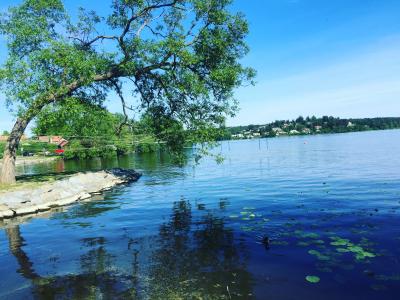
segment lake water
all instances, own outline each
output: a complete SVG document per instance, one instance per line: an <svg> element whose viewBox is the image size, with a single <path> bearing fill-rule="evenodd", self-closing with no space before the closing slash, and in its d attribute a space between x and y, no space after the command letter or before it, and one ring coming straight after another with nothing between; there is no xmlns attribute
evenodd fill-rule
<svg viewBox="0 0 400 300"><path fill-rule="evenodd" d="M205 158L196 166L190 159L184 167L175 166L166 155L134 155L108 160L95 160L83 162L58 162L53 164L27 167L18 171L28 173L92 170L118 166L140 170L144 175L138 182L117 188L88 202L78 204L36 217L9 221L0 226L0 299L283 299L398 299L400 292L400 130L224 142L219 149L227 159L220 165L210 158Z"/></svg>

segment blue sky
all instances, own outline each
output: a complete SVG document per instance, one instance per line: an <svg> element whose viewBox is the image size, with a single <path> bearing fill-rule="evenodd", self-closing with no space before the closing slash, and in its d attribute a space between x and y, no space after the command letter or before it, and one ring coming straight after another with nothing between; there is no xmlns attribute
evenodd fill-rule
<svg viewBox="0 0 400 300"><path fill-rule="evenodd" d="M228 120L228 125L260 124L279 119L290 119L302 115L330 115L342 117L359 117L400 116L400 24L399 20L400 0L338 0L332 1L310 0L236 0L232 9L244 12L250 22L250 34L247 41L252 51L242 62L256 69L258 73L256 86L243 87L236 91L236 97L240 102L241 110L235 118ZM102 15L107 13L109 0L86 1L82 0L67 0L65 5L72 15L82 6L98 10ZM11 129L13 119L4 106L4 97L0 94L0 130ZM115 96L111 95L107 105L111 111L120 111ZM20 2L15 0L2 0L0 4L1 11ZM6 54L3 40L0 40L0 62Z"/></svg>

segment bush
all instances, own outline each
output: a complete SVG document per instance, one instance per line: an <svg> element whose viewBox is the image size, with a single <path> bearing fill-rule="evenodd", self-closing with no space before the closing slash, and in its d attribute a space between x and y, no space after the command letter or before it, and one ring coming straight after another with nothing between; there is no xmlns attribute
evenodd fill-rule
<svg viewBox="0 0 400 300"><path fill-rule="evenodd" d="M42 155L44 150L54 154L54 151L57 149L57 145L46 143L34 141L25 141L20 143L19 148L17 152L17 155L22 155L21 150L28 152L33 153L36 155ZM4 150L6 143L1 141L0 146L0 159L4 158L3 157Z"/></svg>

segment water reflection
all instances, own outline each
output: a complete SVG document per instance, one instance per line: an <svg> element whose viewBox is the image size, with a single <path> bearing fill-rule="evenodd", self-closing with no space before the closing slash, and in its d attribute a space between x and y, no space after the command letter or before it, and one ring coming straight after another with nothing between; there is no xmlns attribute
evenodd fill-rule
<svg viewBox="0 0 400 300"><path fill-rule="evenodd" d="M16 259L19 266L18 272L25 278L31 281L32 287L31 294L38 299L54 299L58 298L75 299L97 299L101 297L106 299L110 299L122 296L131 289L124 284L127 278L122 275L110 270L113 263L113 256L106 250L104 238L95 238L81 241L83 245L89 248L88 252L80 257L81 274L73 274L62 276L41 276L35 272L34 264L30 259L28 255L23 249L26 244L20 232L19 226L14 226L5 230L9 240L10 251Z"/></svg>
<svg viewBox="0 0 400 300"><path fill-rule="evenodd" d="M117 168L135 169L139 171L145 170L146 175L160 177L167 179L178 177L185 176L185 171L182 167L191 162L188 159L177 164L173 157L166 151L158 151L152 153L132 154L102 158L96 158L81 160L65 160L61 159L38 164L19 165L17 168L18 179L23 180L28 177L32 176L45 175L68 174L85 171L97 171L106 169Z"/></svg>
<svg viewBox="0 0 400 300"><path fill-rule="evenodd" d="M25 240L21 237L20 229L18 225L14 225L5 229L8 238L10 251L14 256L18 262L19 268L17 271L19 273L24 277L28 279L33 280L39 278L39 275L35 272L33 268L33 264L30 260L28 256L22 248L25 244Z"/></svg>
<svg viewBox="0 0 400 300"><path fill-rule="evenodd" d="M252 286L252 279L246 269L244 244L235 242L233 230L225 226L223 219L219 218L208 212L197 221L192 220L191 206L189 202L181 201L174 204L170 222L161 226L158 239L159 248L152 255L155 263L151 269L152 286L151 293L152 298L161 299L163 295L168 298L177 299L189 299L200 298L222 299L234 296L241 296L247 298L251 296Z"/></svg>
<svg viewBox="0 0 400 300"><path fill-rule="evenodd" d="M103 235L80 239L76 246L84 252L74 259L79 263L79 274L60 275L62 270L51 276L42 276L35 271L35 264L25 251L27 243L22 236L19 226L15 225L6 229L10 250L19 265L18 273L31 282L31 295L38 299L66 298L71 299L124 299L137 297L147 299L186 299L203 298L212 299L247 298L251 296L253 283L251 276L246 269L246 248L234 238L234 232L224 224L224 220L216 216L210 211L204 211L203 216L193 216L192 205L188 202L183 200L174 203L171 214L167 221L160 226L156 235L137 238L125 235L120 239L118 247L128 249L125 254L126 264L121 267L117 261L122 259L113 252L113 244Z"/></svg>

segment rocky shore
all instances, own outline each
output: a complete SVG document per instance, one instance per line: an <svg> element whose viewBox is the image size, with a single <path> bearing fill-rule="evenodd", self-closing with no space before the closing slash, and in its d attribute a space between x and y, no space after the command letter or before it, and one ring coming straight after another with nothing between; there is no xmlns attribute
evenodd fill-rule
<svg viewBox="0 0 400 300"><path fill-rule="evenodd" d="M33 188L20 189L13 191L5 191L0 193L0 219L11 218L18 216L37 213L49 210L56 207L68 205L78 201L90 198L94 195L100 194L104 191L110 190L114 186L131 182L136 181L140 178L141 174L132 170L116 169L112 169L106 171L78 173L61 180L43 184Z"/></svg>

